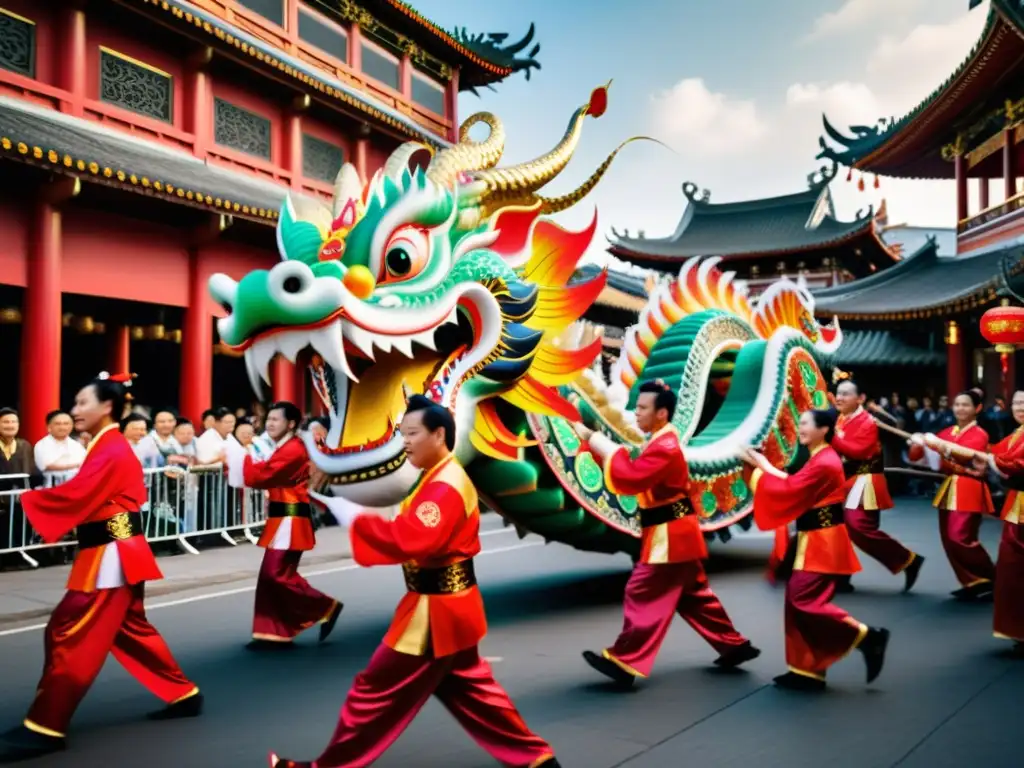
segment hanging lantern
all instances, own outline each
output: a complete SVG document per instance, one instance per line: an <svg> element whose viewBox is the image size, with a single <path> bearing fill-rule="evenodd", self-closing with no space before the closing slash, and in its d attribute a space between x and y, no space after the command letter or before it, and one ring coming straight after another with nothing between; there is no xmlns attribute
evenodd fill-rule
<svg viewBox="0 0 1024 768"><path fill-rule="evenodd" d="M981 320L981 333L984 338L995 345L996 351L1003 355L1014 351L1015 345L1024 344L1024 307L998 306L985 312Z"/></svg>
<svg viewBox="0 0 1024 768"><path fill-rule="evenodd" d="M849 170L848 168L848 173L846 179L847 183L852 181L852 168L850 168Z"/></svg>
<svg viewBox="0 0 1024 768"><path fill-rule="evenodd" d="M89 317L81 317L75 319L74 326L76 331L81 334L91 334L94 330L95 326L93 318Z"/></svg>
<svg viewBox="0 0 1024 768"><path fill-rule="evenodd" d="M865 184L863 175L860 176L858 183L858 189L861 193L865 191Z"/></svg>
<svg viewBox="0 0 1024 768"><path fill-rule="evenodd" d="M22 316L20 311L16 308L5 308L0 310L0 324L17 324L21 322Z"/></svg>
<svg viewBox="0 0 1024 768"><path fill-rule="evenodd" d="M880 187L880 183L879 178L876 174L873 185L875 189L879 189Z"/></svg>
<svg viewBox="0 0 1024 768"><path fill-rule="evenodd" d="M131 340L138 341L142 341L145 337L145 329L140 326L132 326L130 330L130 334Z"/></svg>

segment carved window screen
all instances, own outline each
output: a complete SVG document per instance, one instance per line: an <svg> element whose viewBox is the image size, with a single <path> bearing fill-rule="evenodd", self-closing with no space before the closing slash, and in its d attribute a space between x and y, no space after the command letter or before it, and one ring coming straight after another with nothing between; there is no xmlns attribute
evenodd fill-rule
<svg viewBox="0 0 1024 768"><path fill-rule="evenodd" d="M340 26L332 24L300 6L298 26L299 38L305 42L309 43L342 62L348 63L348 36Z"/></svg>
<svg viewBox="0 0 1024 768"><path fill-rule="evenodd" d="M399 65L396 58L386 53L380 48L364 40L361 47L362 59L362 71L375 80L390 87L396 91L400 90Z"/></svg>
<svg viewBox="0 0 1024 768"><path fill-rule="evenodd" d="M415 71L412 78L412 101L418 105L438 115L445 116L445 91L443 87L432 79Z"/></svg>
<svg viewBox="0 0 1024 768"><path fill-rule="evenodd" d="M173 77L167 73L108 49L100 47L100 99L105 102L163 122L173 122Z"/></svg>
<svg viewBox="0 0 1024 768"><path fill-rule="evenodd" d="M344 155L342 149L330 143L305 133L302 136L302 159L303 175L307 178L332 183L334 182L344 162Z"/></svg>
<svg viewBox="0 0 1024 768"><path fill-rule="evenodd" d="M214 131L214 140L219 145L271 161L271 147L272 125L270 120L241 108L219 98L215 98Z"/></svg>
<svg viewBox="0 0 1024 768"><path fill-rule="evenodd" d="M0 68L33 78L35 77L36 39L36 24L30 20L0 8Z"/></svg>
<svg viewBox="0 0 1024 768"><path fill-rule="evenodd" d="M285 9L284 11L285 0L238 0L239 4L248 9L283 28L285 25Z"/></svg>

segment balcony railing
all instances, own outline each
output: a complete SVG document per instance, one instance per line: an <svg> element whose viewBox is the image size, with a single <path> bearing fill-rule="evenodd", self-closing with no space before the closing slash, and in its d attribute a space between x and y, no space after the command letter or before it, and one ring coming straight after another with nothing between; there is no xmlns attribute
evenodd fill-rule
<svg viewBox="0 0 1024 768"><path fill-rule="evenodd" d="M1005 217L1011 216L1024 208L1024 191L997 205L991 206L973 215L958 222L957 232L960 236L964 235Z"/></svg>

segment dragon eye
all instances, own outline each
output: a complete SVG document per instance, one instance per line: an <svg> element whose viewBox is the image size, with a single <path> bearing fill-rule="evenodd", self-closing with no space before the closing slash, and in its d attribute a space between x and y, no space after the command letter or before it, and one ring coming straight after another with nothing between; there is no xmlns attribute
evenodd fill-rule
<svg viewBox="0 0 1024 768"><path fill-rule="evenodd" d="M430 254L430 240L428 232L416 226L410 225L396 230L389 239L384 250L384 256L379 273L378 283L399 282L413 278L420 274L428 262Z"/></svg>

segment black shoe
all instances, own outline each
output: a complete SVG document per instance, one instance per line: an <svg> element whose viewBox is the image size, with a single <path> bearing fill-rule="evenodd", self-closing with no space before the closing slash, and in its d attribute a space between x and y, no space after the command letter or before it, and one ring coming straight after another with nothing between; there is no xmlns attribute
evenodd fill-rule
<svg viewBox="0 0 1024 768"><path fill-rule="evenodd" d="M45 735L32 730L22 725L5 732L0 737L0 763L12 763L39 757L66 749L66 738Z"/></svg>
<svg viewBox="0 0 1024 768"><path fill-rule="evenodd" d="M319 638L319 642L324 642L333 631L343 609L344 605L340 602L336 602L335 606L328 618L320 625Z"/></svg>
<svg viewBox="0 0 1024 768"><path fill-rule="evenodd" d="M721 655L713 662L717 666L728 669L739 667L742 664L757 658L761 655L761 650L753 646L749 640L741 645Z"/></svg>
<svg viewBox="0 0 1024 768"><path fill-rule="evenodd" d="M777 687L793 690L812 692L817 692L824 691L827 687L825 681L792 672L788 672L774 678L774 683Z"/></svg>
<svg viewBox="0 0 1024 768"><path fill-rule="evenodd" d="M851 581L851 576L844 576L838 578L836 582L836 594L850 594L855 592L855 588Z"/></svg>
<svg viewBox="0 0 1024 768"><path fill-rule="evenodd" d="M1016 658L1024 658L1024 642L1018 641L1014 643L1011 649L1011 655Z"/></svg>
<svg viewBox="0 0 1024 768"><path fill-rule="evenodd" d="M584 651L582 655L589 665L612 680L618 685L625 688L631 687L635 681L636 677L623 669L612 661L603 656L590 651Z"/></svg>
<svg viewBox="0 0 1024 768"><path fill-rule="evenodd" d="M912 560L904 570L905 580L904 592L909 592L915 585L925 558L915 553Z"/></svg>
<svg viewBox="0 0 1024 768"><path fill-rule="evenodd" d="M869 684L876 679L882 670L890 634L889 630L882 628L876 629L871 627L858 648L864 656L867 670L866 680Z"/></svg>
<svg viewBox="0 0 1024 768"><path fill-rule="evenodd" d="M253 639L245 646L246 650L253 651L286 651L294 648L294 643L290 641L274 641L258 639Z"/></svg>
<svg viewBox="0 0 1024 768"><path fill-rule="evenodd" d="M196 717L201 715L204 703L204 696L197 692L195 694L171 704L163 709L148 714L147 719L156 721L160 721Z"/></svg>
<svg viewBox="0 0 1024 768"><path fill-rule="evenodd" d="M532 765L536 765L536 768L562 768L561 765L556 758L552 756L551 758L541 763L537 764L530 764Z"/></svg>
<svg viewBox="0 0 1024 768"><path fill-rule="evenodd" d="M270 768L312 768L312 763L308 762L300 762L278 757L275 753L270 753L269 758L269 764Z"/></svg>
<svg viewBox="0 0 1024 768"><path fill-rule="evenodd" d="M954 591L950 594L956 599L965 602L984 602L991 601L994 596L994 584L991 580L986 580Z"/></svg>

